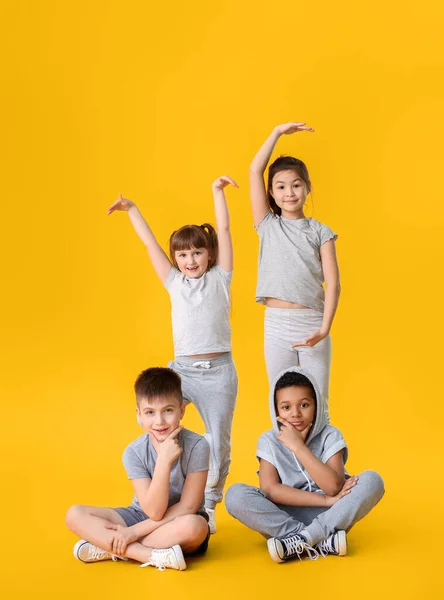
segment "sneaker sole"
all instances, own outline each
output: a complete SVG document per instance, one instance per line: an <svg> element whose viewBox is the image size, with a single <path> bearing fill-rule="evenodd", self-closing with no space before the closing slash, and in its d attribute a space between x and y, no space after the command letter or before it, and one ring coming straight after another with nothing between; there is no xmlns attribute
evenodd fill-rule
<svg viewBox="0 0 444 600"><path fill-rule="evenodd" d="M89 543L85 540L79 540L74 546L73 550L73 554L76 559L85 564L87 564L87 562L82 560L79 556L78 553L78 551L84 544Z"/></svg>
<svg viewBox="0 0 444 600"><path fill-rule="evenodd" d="M277 563L282 563L285 561L279 556L278 549L279 551L278 545L279 543L280 549L282 552L282 547L278 539L276 538L271 538L267 540L267 545L269 553L273 561Z"/></svg>
<svg viewBox="0 0 444 600"><path fill-rule="evenodd" d="M176 545L172 547L178 566L178 570L182 571L186 569L187 567L186 563L184 559L183 553L181 548L180 545Z"/></svg>
<svg viewBox="0 0 444 600"><path fill-rule="evenodd" d="M343 529L337 532L338 551L338 555L341 556L345 556L347 553L347 548L346 533Z"/></svg>

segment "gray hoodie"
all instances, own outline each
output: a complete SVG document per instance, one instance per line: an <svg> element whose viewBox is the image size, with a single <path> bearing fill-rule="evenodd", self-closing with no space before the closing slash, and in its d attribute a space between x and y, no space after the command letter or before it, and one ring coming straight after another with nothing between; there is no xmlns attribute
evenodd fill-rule
<svg viewBox="0 0 444 600"><path fill-rule="evenodd" d="M312 383L316 393L317 408L315 421L307 438L306 444L313 454L325 464L332 456L344 448L344 465L347 459L348 453L347 445L340 431L327 423L326 413L322 408L321 395L317 383L311 374L298 367L293 367L284 370L276 378L270 388L269 406L273 429L269 430L262 434L258 441L256 456L267 461L276 468L282 484L306 491L321 492L320 488L314 482L302 464L294 455L277 437L279 431L274 400L275 387L278 380L287 372L298 372L307 377Z"/></svg>

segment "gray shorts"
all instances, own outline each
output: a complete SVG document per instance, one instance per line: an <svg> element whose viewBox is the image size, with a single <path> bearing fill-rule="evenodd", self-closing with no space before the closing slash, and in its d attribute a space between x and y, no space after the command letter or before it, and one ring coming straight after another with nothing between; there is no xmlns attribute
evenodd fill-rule
<svg viewBox="0 0 444 600"><path fill-rule="evenodd" d="M127 527L130 527L150 518L140 509L133 506L113 508L123 519ZM198 548L191 554L203 554L207 551L210 535L209 526L206 538ZM208 523L209 519L207 512L203 509L200 509L196 514L203 517Z"/></svg>

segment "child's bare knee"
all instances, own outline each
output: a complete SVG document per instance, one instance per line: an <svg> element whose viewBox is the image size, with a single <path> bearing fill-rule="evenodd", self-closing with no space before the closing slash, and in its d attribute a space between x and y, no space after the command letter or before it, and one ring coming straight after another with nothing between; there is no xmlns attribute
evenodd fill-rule
<svg viewBox="0 0 444 600"><path fill-rule="evenodd" d="M207 533L208 525L206 521L202 516L198 515L185 515L178 519L177 525L180 527L181 534L188 540L191 541L205 537Z"/></svg>
<svg viewBox="0 0 444 600"><path fill-rule="evenodd" d="M68 510L66 514L65 521L68 528L71 529L77 525L81 517L85 514L85 507L82 505L72 505Z"/></svg>

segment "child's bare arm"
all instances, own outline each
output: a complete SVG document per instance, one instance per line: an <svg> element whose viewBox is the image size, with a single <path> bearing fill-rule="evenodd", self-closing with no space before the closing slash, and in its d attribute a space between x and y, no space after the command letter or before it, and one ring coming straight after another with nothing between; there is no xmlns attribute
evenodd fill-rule
<svg viewBox="0 0 444 600"><path fill-rule="evenodd" d="M105 525L106 529L111 529L116 531L113 541L113 551L116 555L120 556L124 555L127 545L140 539L151 533L158 528L178 517L189 514L196 514L201 504L207 479L208 471L202 471L187 474L180 501L167 509L162 519L156 520L149 515L150 518L146 520L129 527L124 527L120 525L111 524Z"/></svg>
<svg viewBox="0 0 444 600"><path fill-rule="evenodd" d="M301 490L282 484L276 469L272 464L261 458L259 475L260 477L260 487L267 495L270 500L277 504L285 504L291 506L304 506L329 507L336 503L342 497L350 493L351 488L356 484L357 478L351 478L346 481L337 494L332 495L323 494Z"/></svg>
<svg viewBox="0 0 444 600"><path fill-rule="evenodd" d="M165 253L157 241L151 229L135 204L131 201L124 198L120 195L118 200L108 209L108 215L117 210L128 212L132 224L138 236L146 247L153 266L155 271L162 283L164 283L172 266L170 261Z"/></svg>
<svg viewBox="0 0 444 600"><path fill-rule="evenodd" d="M340 283L339 268L336 253L336 245L334 240L330 240L322 245L320 251L321 260L324 278L326 285L326 289L324 311L323 321L321 331L326 337L330 331L339 301L340 291Z"/></svg>
<svg viewBox="0 0 444 600"><path fill-rule="evenodd" d="M167 509L161 519L157 519L150 513L146 513L157 525L150 530L150 524L145 521L134 526L141 535L145 535L165 523L179 516L190 514L195 514L201 505L204 493L208 472L206 469L205 471L193 472L187 474L181 496L180 501Z"/></svg>
<svg viewBox="0 0 444 600"><path fill-rule="evenodd" d="M296 343L291 346L294 348L305 346L312 347L324 339L329 335L339 301L340 291L339 269L336 254L336 248L334 240L330 240L322 245L320 251L323 273L326 286L323 320L321 327L313 332L304 340Z"/></svg>
<svg viewBox="0 0 444 600"><path fill-rule="evenodd" d="M222 176L215 180L212 185L218 242L219 249L218 258L218 263L226 272L231 272L233 268L233 248L230 227L230 218L224 190L224 188L230 184L237 188L237 183L228 176Z"/></svg>
<svg viewBox="0 0 444 600"><path fill-rule="evenodd" d="M276 126L270 135L261 147L255 156L250 166L250 195L253 215L254 225L258 226L269 210L269 206L267 196L267 192L264 181L264 173L275 146L281 135L294 133L298 131L315 131L311 128L304 125L306 124L293 122Z"/></svg>
<svg viewBox="0 0 444 600"><path fill-rule="evenodd" d="M301 432L288 421L280 417L276 417L281 426L278 436L278 440L286 446L303 464L308 473L319 488L326 494L330 496L334 496L342 489L345 479L343 457L343 450L340 450L329 459L325 464L314 455L305 443L307 437L312 425L311 423L305 430Z"/></svg>
<svg viewBox="0 0 444 600"><path fill-rule="evenodd" d="M264 180L264 173L274 148L281 134L279 132L277 128L275 128L256 154L250 166L249 174L250 184L250 198L253 215L254 226L257 227L265 216L270 210L267 198L267 192Z"/></svg>
<svg viewBox="0 0 444 600"><path fill-rule="evenodd" d="M133 485L138 500L144 512L152 519L159 522L164 516L168 507L170 484L170 476L172 465L179 457L183 450L178 443L178 436L183 427L179 426L173 431L168 436L163 442L158 443L150 433L151 440L157 451L157 458L152 479L147 478L143 479L136 479L132 480Z"/></svg>

